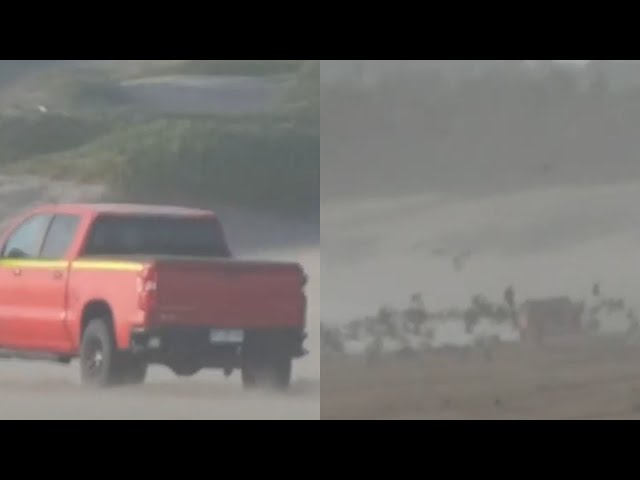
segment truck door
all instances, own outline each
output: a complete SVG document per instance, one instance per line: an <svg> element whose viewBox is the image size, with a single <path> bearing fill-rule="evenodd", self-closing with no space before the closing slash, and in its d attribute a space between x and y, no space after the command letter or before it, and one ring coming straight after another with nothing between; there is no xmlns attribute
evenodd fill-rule
<svg viewBox="0 0 640 480"><path fill-rule="evenodd" d="M25 310L25 321L29 324L30 336L30 346L39 350L46 350L52 352L67 352L72 346L71 338L67 326L67 294L69 266L69 261L65 259L67 252L73 240L80 222L80 217L66 214L56 214L53 219L46 234L39 257L42 267L33 269L28 272L29 287L38 294L32 296L29 301L29 308Z"/></svg>
<svg viewBox="0 0 640 480"><path fill-rule="evenodd" d="M39 268L38 259L43 240L52 218L51 214L37 214L27 218L11 232L0 253L0 345L7 348L28 348L33 342L38 333L31 330L32 324L27 319L33 315L29 313L31 300L38 295L30 283L30 276L31 270Z"/></svg>

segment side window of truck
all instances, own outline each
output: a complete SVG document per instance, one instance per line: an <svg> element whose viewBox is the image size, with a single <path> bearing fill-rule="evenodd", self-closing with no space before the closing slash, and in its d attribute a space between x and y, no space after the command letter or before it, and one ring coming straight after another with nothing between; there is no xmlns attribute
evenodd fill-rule
<svg viewBox="0 0 640 480"><path fill-rule="evenodd" d="M37 258L39 254L43 239L51 220L52 216L48 214L35 215L27 219L17 227L9 237L2 251L2 257L7 258Z"/></svg>
<svg viewBox="0 0 640 480"><path fill-rule="evenodd" d="M80 220L79 216L71 215L65 215L61 214L55 216L47 233L42 250L41 258L46 259L58 260L64 258L75 236Z"/></svg>

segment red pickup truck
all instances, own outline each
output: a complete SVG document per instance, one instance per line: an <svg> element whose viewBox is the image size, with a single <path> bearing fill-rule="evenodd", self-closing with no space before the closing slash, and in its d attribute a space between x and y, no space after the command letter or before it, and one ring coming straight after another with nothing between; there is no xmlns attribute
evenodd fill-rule
<svg viewBox="0 0 640 480"><path fill-rule="evenodd" d="M304 292L307 277L299 264L291 263L241 260L232 258L221 223L213 212L186 208L121 204L70 204L40 207L14 219L0 241L0 356L7 358L41 358L67 363L78 357L82 383L95 386L143 383L149 363L166 365L178 376L190 376L205 368L220 368L228 375L239 368L244 387L264 386L285 390L290 384L293 359L304 356L306 298Z"/></svg>

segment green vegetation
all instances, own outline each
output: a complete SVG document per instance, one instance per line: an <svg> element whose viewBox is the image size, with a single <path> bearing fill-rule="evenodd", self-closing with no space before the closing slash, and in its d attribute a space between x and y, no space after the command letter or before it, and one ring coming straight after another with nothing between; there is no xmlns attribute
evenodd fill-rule
<svg viewBox="0 0 640 480"><path fill-rule="evenodd" d="M44 175L55 178L105 183L122 198L129 200L222 204L269 210L290 215L318 216L319 200L319 66L318 61L187 61L159 66L149 66L150 71L208 74L250 75L287 74L289 78L284 101L265 112L246 114L209 114L163 113L144 109L130 102L126 90L120 87L118 79L127 78L131 68L123 76L121 70L49 70L24 79L16 89L0 89L0 105L9 105L0 115L0 167L4 173ZM48 112L37 111L37 105L46 105Z"/></svg>

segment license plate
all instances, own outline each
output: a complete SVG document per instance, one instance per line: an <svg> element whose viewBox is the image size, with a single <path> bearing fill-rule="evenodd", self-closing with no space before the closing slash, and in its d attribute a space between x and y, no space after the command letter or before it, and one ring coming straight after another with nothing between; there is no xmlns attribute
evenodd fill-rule
<svg viewBox="0 0 640 480"><path fill-rule="evenodd" d="M225 330L211 329L209 336L210 343L217 344L242 343L244 338L244 331L240 330Z"/></svg>

